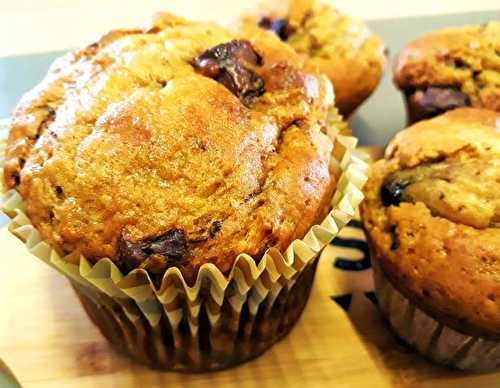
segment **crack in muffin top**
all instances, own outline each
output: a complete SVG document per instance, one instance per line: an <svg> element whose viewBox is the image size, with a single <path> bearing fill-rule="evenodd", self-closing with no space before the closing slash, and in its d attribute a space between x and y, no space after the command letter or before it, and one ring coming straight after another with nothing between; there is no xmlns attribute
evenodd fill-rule
<svg viewBox="0 0 500 388"><path fill-rule="evenodd" d="M213 263L224 273L229 272L237 255L244 252L258 260L268 248L285 249L293 239L302 237L311 225L326 215L336 182L330 167L332 142L325 133L327 115L333 104L333 90L327 78L305 70L302 61L293 50L277 38L257 28L251 34L238 35L212 24L190 22L168 14L159 14L142 28L112 31L97 42L57 60L42 83L23 97L13 114L6 155L5 178L8 187L17 189L24 199L28 216L44 238L64 252L78 252L94 262L103 257L111 257L124 272L140 267L160 278L169 266L178 266L189 282L203 263Z"/></svg>
<svg viewBox="0 0 500 388"><path fill-rule="evenodd" d="M424 120L397 134L386 149L385 158L372 166L368 183L365 189L366 198L361 207L363 223L376 260L393 285L420 308L436 319L467 335L477 335L487 338L500 338L500 196L500 114L492 111L470 108L460 108L430 120Z"/></svg>

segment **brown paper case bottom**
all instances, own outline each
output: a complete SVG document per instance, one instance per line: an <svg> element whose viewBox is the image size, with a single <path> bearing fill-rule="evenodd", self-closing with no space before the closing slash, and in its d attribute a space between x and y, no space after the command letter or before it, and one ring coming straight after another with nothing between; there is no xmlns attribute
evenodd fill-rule
<svg viewBox="0 0 500 388"><path fill-rule="evenodd" d="M410 346L426 357L440 364L464 370L479 371L491 370L500 367L500 342L488 340L478 337L468 336L440 323L425 313L393 287L374 258L374 254L372 252L372 261L374 273L375 289L379 307L395 334Z"/></svg>
<svg viewBox="0 0 500 388"><path fill-rule="evenodd" d="M283 287L276 298L266 297L252 314L248 301L244 302L240 311L235 311L229 302L229 298L225 298L221 307L221 315L215 324L211 324L206 311L207 305L204 299L198 317L198 329L193 336L189 321L184 318L175 330L171 325L166 315L162 316L158 325L153 328L137 308L139 318L132 322L125 313L121 305L105 294L73 282L72 285L86 312L94 323L117 351L153 368L189 372L212 371L229 367L257 357L278 341L287 335L299 318L307 302L313 282L318 259L316 258L309 263L298 276L291 288ZM183 317L189 316L185 310Z"/></svg>

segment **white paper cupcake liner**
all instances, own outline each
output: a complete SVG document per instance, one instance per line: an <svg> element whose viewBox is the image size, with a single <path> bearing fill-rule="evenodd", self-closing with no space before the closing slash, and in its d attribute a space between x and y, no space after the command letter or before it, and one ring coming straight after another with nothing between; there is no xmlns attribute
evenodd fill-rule
<svg viewBox="0 0 500 388"><path fill-rule="evenodd" d="M124 276L109 258L103 258L93 265L83 257L72 254L62 257L42 238L23 211L23 200L15 190L6 191L0 201L0 207L11 219L8 229L23 242L31 253L69 278L85 309L107 339L119 350L144 363L157 368L186 371L199 371L219 369L253 358L264 351L288 332L299 317L307 300L314 276L317 261L322 250L354 216L357 208L363 197L361 189L366 181L367 164L355 154L356 138L339 135L340 117L333 111L329 118L330 125L328 133L334 144L331 166L338 179L337 189L331 203L332 209L321 224L312 226L303 239L293 241L285 252L269 249L258 264L247 254L239 254L229 275L225 276L213 264L205 264L200 268L194 286L188 286L177 267L168 269L158 290L145 270L135 270ZM0 135L5 140L6 130L0 128ZM0 146L4 148L4 140Z"/></svg>
<svg viewBox="0 0 500 388"><path fill-rule="evenodd" d="M375 291L380 309L395 333L404 341L423 355L438 363L463 370L482 371L494 369L500 367L500 341L494 341L463 334L437 321L424 312L408 299L395 289L383 272L372 251L372 265L374 273Z"/></svg>
<svg viewBox="0 0 500 388"><path fill-rule="evenodd" d="M0 358L0 387L11 388L21 388L20 384L12 372L2 360Z"/></svg>

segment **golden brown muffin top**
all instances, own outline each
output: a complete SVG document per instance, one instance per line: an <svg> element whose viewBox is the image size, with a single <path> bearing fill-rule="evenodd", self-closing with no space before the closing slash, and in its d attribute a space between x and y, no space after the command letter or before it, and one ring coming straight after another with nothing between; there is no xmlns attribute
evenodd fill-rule
<svg viewBox="0 0 500 388"><path fill-rule="evenodd" d="M324 77L305 72L301 60L293 50L274 36L256 28L245 36L237 36L213 24L193 23L162 13L142 29L113 31L86 48L69 54L55 62L43 82L25 96L14 111L6 156L5 179L9 187L18 189L25 201L28 216L44 238L64 252L79 252L94 262L103 257L111 257L125 273L140 266L160 278L169 266L178 266L188 280L192 280L203 263L213 263L224 273L228 273L238 253L246 253L258 260L269 247L284 250L293 239L302 237L311 225L326 214L336 180L329 170L332 142L325 132L327 113L334 103L331 83Z"/></svg>
<svg viewBox="0 0 500 388"><path fill-rule="evenodd" d="M394 65L394 83L401 89L408 93L429 88L436 88L426 100L442 100L435 103L444 107L450 100L454 108L459 104L463 106L483 107L493 110L500 111L500 22L491 22L483 25L467 26L459 28L448 28L426 34L410 43L401 51Z"/></svg>
<svg viewBox="0 0 500 388"><path fill-rule="evenodd" d="M365 190L366 198L361 208L364 226L376 259L394 286L420 308L440 321L465 334L496 338L500 338L500 196L500 113L472 108L460 108L428 121L422 121L399 133L389 144L384 158L372 166L368 183Z"/></svg>
<svg viewBox="0 0 500 388"><path fill-rule="evenodd" d="M305 57L307 67L315 71L319 71L326 74L334 84L336 104L341 114L348 116L371 94L380 81L385 63L384 47L382 41L368 29L367 25L362 21L342 14L336 9L330 5L318 0L294 0L280 1L276 0L263 2L256 11L251 12L242 18L243 23L256 24L263 28L274 32L290 45L301 55Z"/></svg>

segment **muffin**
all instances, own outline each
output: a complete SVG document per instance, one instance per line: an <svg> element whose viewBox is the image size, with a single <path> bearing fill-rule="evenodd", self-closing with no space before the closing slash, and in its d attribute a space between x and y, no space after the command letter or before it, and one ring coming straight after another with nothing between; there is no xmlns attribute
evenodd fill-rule
<svg viewBox="0 0 500 388"><path fill-rule="evenodd" d="M342 115L346 117L353 113L370 95L377 86L381 79L386 60L384 52L384 46L380 38L371 32L363 21L342 14L330 5L316 0L289 0L287 1L274 1L262 3L257 10L250 12L242 17L242 24L258 25L262 28L273 32L295 49L305 60L306 67L313 71L319 71L327 75L334 85L336 105Z"/></svg>
<svg viewBox="0 0 500 388"><path fill-rule="evenodd" d="M407 107L409 123L433 117L452 109L469 106L500 111L500 22L491 22L483 25L449 28L430 33L411 42L402 50L395 61L394 70L394 83L404 94Z"/></svg>
<svg viewBox="0 0 500 388"><path fill-rule="evenodd" d="M385 158L372 166L365 192L366 198L361 207L363 222L372 255L375 277L376 292L381 310L398 336L424 355L440 363L463 369L490 369L500 366L500 202L498 194L500 187L500 113L472 108L460 108L429 120L422 121L399 133L390 143L385 153Z"/></svg>
<svg viewBox="0 0 500 388"><path fill-rule="evenodd" d="M9 191L3 199L3 208L13 219L10 230L24 240L31 251L69 277L89 316L117 349L153 367L189 371L216 370L257 356L286 334L297 320L307 300L319 252L349 219L360 196L342 170L356 170L347 145L351 140L336 136L333 90L327 77L307 71L298 55L279 38L255 27L251 35L239 36L213 24L191 22L162 13L141 29L112 31L97 42L57 60L42 83L24 97L13 114L6 149L4 176Z"/></svg>

